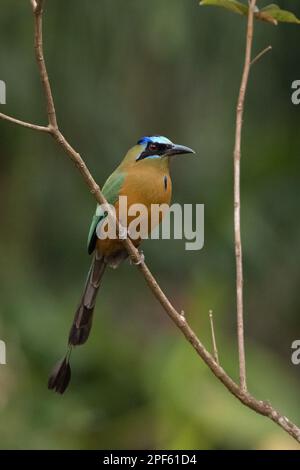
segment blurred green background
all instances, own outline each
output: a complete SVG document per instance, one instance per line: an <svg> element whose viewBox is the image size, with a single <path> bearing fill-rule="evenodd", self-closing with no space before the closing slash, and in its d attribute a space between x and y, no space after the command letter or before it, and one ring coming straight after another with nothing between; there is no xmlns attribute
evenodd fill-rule
<svg viewBox="0 0 300 470"><path fill-rule="evenodd" d="M7 344L7 365L0 366L0 447L30 449L164 448L175 449L280 449L297 448L295 442L274 424L243 407L218 382L173 325L146 286L140 274L127 263L107 273L97 305L93 332L88 343L72 355L73 375L70 389L61 397L46 390L49 371L65 349L67 335L90 262L86 252L86 236L95 204L75 168L50 138L1 121L0 126L0 200L1 222L0 247L0 338ZM243 62L245 19L219 9L199 7L197 0L91 0L87 2L48 0L45 17L45 51L61 129L83 156L98 182L102 183L137 139L142 135L161 134L197 150L198 158L178 159L173 163L174 203L205 203L205 246L200 252L186 252L183 241L148 241L143 245L147 262L178 309L184 308L189 322L211 350L208 311L213 308L221 363L237 379L237 350L235 330L235 277L233 239L233 197L232 158L235 106ZM273 26L256 22L254 53L271 44L274 49L252 69L246 108L242 168L242 226L244 247L246 347L250 390L260 398L267 399L296 422L300 422L299 392L300 368L291 364L291 342L300 336L299 322L300 186L299 123L300 108L291 104L291 82L300 78L299 43L300 27L292 25ZM0 31L0 78L7 83L7 103L0 111L38 123L45 123L44 103L33 54L33 26L29 1L1 0ZM300 14L298 2L281 0L281 6Z"/></svg>

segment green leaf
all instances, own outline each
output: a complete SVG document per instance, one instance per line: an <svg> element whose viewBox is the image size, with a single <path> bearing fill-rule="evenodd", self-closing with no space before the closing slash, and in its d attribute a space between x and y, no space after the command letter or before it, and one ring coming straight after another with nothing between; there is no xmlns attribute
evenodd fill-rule
<svg viewBox="0 0 300 470"><path fill-rule="evenodd" d="M260 10L260 15L264 15L275 20L279 22L284 22L291 23L300 24L300 20L297 18L295 14L291 12L286 10L282 10L278 5L274 4L271 4L267 6Z"/></svg>
<svg viewBox="0 0 300 470"><path fill-rule="evenodd" d="M202 0L201 2L200 0L200 5L209 5L222 7L236 13L243 15L247 15L248 13L248 6L245 5L235 0Z"/></svg>
<svg viewBox="0 0 300 470"><path fill-rule="evenodd" d="M259 20L271 23L276 26L280 22L284 22L291 23L300 24L300 20L296 16L295 14L291 12L286 10L282 10L277 4L271 4L259 10L256 6L255 9L255 18ZM201 6L217 6L222 7L235 13L242 15L247 16L249 8L249 6L235 0L201 0L200 3Z"/></svg>

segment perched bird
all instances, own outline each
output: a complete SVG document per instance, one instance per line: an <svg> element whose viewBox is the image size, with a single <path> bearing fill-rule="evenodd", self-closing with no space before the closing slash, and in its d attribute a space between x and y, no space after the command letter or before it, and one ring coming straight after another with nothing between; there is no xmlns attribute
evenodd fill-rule
<svg viewBox="0 0 300 470"><path fill-rule="evenodd" d="M169 169L170 158L176 155L191 154L195 153L191 148L174 144L168 139L162 136L142 137L134 147L130 149L121 163L106 181L102 190L107 202L113 206L118 214L119 196L126 196L128 209L132 204L140 203L147 207L149 216L151 218L151 204L170 204L171 199L172 185ZM55 367L49 379L48 388L63 394L70 381L71 371L69 362L72 347L85 343L88 338L91 329L96 298L106 266L116 267L127 258L128 254L120 238L98 238L99 230L108 213L98 204L90 228L88 238L88 254L94 254L82 297L78 306L69 335L69 346L67 354ZM139 246L141 239L133 240L134 246ZM133 218L126 215L128 223ZM151 219L148 227L151 231Z"/></svg>

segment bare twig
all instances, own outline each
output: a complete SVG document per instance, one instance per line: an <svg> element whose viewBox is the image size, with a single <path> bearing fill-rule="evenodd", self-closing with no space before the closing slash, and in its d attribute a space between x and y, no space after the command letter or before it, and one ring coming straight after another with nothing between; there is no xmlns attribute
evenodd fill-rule
<svg viewBox="0 0 300 470"><path fill-rule="evenodd" d="M57 121L54 102L52 92L48 75L45 63L43 49L43 26L42 22L43 18L43 12L44 0L35 0L33 3L33 10L35 17L35 48L36 60L38 65L40 77L44 91L45 98L46 102L49 125L52 129L54 131L58 130Z"/></svg>
<svg viewBox="0 0 300 470"><path fill-rule="evenodd" d="M300 429L277 411L267 402L260 401L256 399L247 392L245 388L238 385L232 379L216 361L212 355L210 354L192 329L189 325L184 315L176 310L161 288L148 268L139 252L127 237L122 241L137 268L143 275L149 287L167 314L180 330L187 340L213 373L224 385L232 394L246 406L260 414L268 417L272 420L299 442L300 442ZM47 111L49 123L47 127L37 126L17 120L13 118L3 117L5 119L16 124L39 131L47 131L57 141L79 170L91 193L92 193L99 204L107 204L106 200L97 184L80 155L70 144L65 138L58 127L53 98L43 53L42 32L43 0L31 0L35 21L35 51L44 92L47 105ZM248 28L251 25L251 15L253 21L253 11L249 16ZM118 223L120 232L122 227ZM248 65L251 63L249 58ZM241 102L243 105L243 98Z"/></svg>
<svg viewBox="0 0 300 470"><path fill-rule="evenodd" d="M241 141L244 106L245 96L248 83L250 68L253 37L254 12L256 4L256 0L250 0L249 5L245 58L243 71L236 112L236 128L235 137L234 160L234 224L235 246L236 268L236 291L237 313L237 328L238 340L239 362L240 385L243 391L247 391L245 354L244 337L243 295L243 275L242 252L241 230L240 217L240 171L241 149Z"/></svg>
<svg viewBox="0 0 300 470"><path fill-rule="evenodd" d="M209 312L210 325L211 329L212 342L213 348L213 355L216 362L219 365L218 349L217 348L216 340L214 327L213 312L211 309Z"/></svg>
<svg viewBox="0 0 300 470"><path fill-rule="evenodd" d="M47 132L49 133L50 131L49 127L37 125L27 122L17 119L2 113L0 113L0 119L5 120L10 122L21 126L27 128L38 131Z"/></svg>
<svg viewBox="0 0 300 470"><path fill-rule="evenodd" d="M272 50L272 46L270 45L264 49L258 54L257 55L250 63L250 66L254 65L257 61L258 61L267 53Z"/></svg>

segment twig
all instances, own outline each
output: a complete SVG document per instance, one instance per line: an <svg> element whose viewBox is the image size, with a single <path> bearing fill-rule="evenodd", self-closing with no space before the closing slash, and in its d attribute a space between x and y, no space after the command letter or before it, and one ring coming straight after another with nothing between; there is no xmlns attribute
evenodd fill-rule
<svg viewBox="0 0 300 470"><path fill-rule="evenodd" d="M137 268L143 275L149 287L167 314L180 330L187 340L213 373L235 397L239 400L246 406L260 414L268 417L272 420L299 442L300 442L300 429L277 411L267 402L257 400L237 384L233 380L215 360L205 347L189 325L185 317L175 309L153 276L139 252L127 237L122 241ZM31 0L35 21L35 44L36 56L44 92L47 104L47 111L49 123L46 131L55 138L55 139L74 163L79 170L88 187L99 204L107 204L107 203L98 185L93 178L86 165L80 155L69 143L58 128L53 99L50 84L44 59L42 41L42 30L43 0ZM45 127L37 126L10 118L3 117L11 122L39 131L45 131ZM118 222L119 230L123 229ZM113 216L113 212L109 215Z"/></svg>
<svg viewBox="0 0 300 470"><path fill-rule="evenodd" d="M27 122L17 119L2 113L0 113L0 119L5 120L10 122L21 126L27 128L38 131L45 132L50 132L50 130L49 128L45 126L41 126L37 125Z"/></svg>
<svg viewBox="0 0 300 470"><path fill-rule="evenodd" d="M245 96L248 83L250 69L252 45L253 41L253 34L254 12L256 4L256 0L251 0L249 3L245 59L237 106L236 113L236 128L235 137L234 160L234 224L235 246L236 268L236 292L237 314L237 331L238 339L239 365L240 385L243 391L247 392L245 351L244 338L243 294L243 275L242 252L241 230L240 217L240 171L241 149L241 141L244 106Z"/></svg>
<svg viewBox="0 0 300 470"><path fill-rule="evenodd" d="M250 66L254 65L257 61L258 61L267 53L272 50L272 46L270 45L264 49L250 62Z"/></svg>
<svg viewBox="0 0 300 470"><path fill-rule="evenodd" d="M44 0L35 0L35 6L33 2L33 10L35 17L35 50L36 60L38 65L40 77L44 91L45 98L46 102L49 125L52 129L54 131L58 130L56 114L54 102L52 92L48 75L45 62L43 50L43 26L42 22L43 16L43 12Z"/></svg>
<svg viewBox="0 0 300 470"><path fill-rule="evenodd" d="M213 348L213 352L214 358L217 364L219 365L218 349L217 348L216 340L214 327L213 312L211 309L209 312L209 316L210 322L211 332Z"/></svg>

